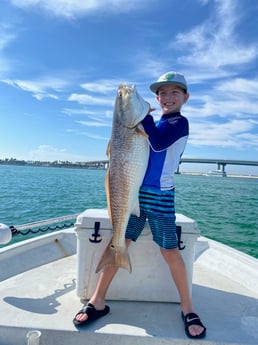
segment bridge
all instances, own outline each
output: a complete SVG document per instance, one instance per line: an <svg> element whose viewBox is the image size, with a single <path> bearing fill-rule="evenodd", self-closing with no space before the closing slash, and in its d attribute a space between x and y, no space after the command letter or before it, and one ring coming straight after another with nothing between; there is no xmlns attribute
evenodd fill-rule
<svg viewBox="0 0 258 345"><path fill-rule="evenodd" d="M225 172L225 169L226 165L237 165L254 166L258 166L258 161L242 160L226 160L222 159L190 158L181 158L180 163L194 163L211 164L215 164L217 165L217 169L222 171ZM100 160L96 161L92 161L81 163L82 167L91 168L97 168L104 169L108 168L109 162L109 160ZM180 164L177 171L179 173Z"/></svg>
<svg viewBox="0 0 258 345"><path fill-rule="evenodd" d="M258 161L240 160L233 160L215 159L211 159L193 158L183 158L180 160L180 164L183 163L196 163L213 164L217 164L217 169L223 171L221 172L225 173L225 168L227 164L230 165L237 165L254 166L258 166ZM179 166L178 168L178 173L179 171Z"/></svg>

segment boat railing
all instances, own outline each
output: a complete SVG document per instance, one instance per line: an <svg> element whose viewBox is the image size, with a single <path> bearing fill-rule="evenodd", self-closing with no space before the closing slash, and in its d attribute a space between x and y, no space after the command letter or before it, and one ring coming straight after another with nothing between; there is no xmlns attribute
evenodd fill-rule
<svg viewBox="0 0 258 345"><path fill-rule="evenodd" d="M12 234L12 241L6 245L0 246L0 259L11 257L19 252L22 253L28 250L33 249L51 242L61 240L63 237L64 232L60 231L61 230L72 228L72 230L74 226L74 222L65 223L69 221L76 219L79 214L73 214L71 215L63 216L40 221L25 224L17 226L10 226ZM45 233L45 237L39 236L38 237L39 233ZM26 235L29 238L25 238Z"/></svg>
<svg viewBox="0 0 258 345"><path fill-rule="evenodd" d="M81 213L77 213L77 214L68 215L66 216L62 216L45 220L34 222L16 226L10 226L20 232L21 231L25 229L34 228L39 228L43 226L59 223L63 222L77 218L77 216Z"/></svg>

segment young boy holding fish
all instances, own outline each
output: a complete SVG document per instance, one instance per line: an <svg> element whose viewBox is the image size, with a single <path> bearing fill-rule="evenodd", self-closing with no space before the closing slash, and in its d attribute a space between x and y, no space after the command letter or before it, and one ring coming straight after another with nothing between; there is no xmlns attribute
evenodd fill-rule
<svg viewBox="0 0 258 345"><path fill-rule="evenodd" d="M174 173L177 169L189 135L188 120L180 113L182 105L187 102L189 95L186 81L183 75L176 72L168 72L163 75L154 83L150 85L150 90L156 94L156 98L162 110L162 116L156 124L149 113L143 120L142 124L148 136L150 147L150 155L147 170L139 192L140 213L139 217L131 214L125 234L127 247L139 237L145 225L147 218L152 233L154 242L160 247L160 251L169 267L170 271L179 293L182 311L181 315L184 323L187 336L191 338L201 338L205 336L206 330L199 317L194 311L189 290L185 265L178 248L176 230L174 200L175 186ZM96 289L88 304L77 313L73 321L76 326L87 324L107 314L110 309L105 303L106 293L119 267L106 266L100 275Z"/></svg>

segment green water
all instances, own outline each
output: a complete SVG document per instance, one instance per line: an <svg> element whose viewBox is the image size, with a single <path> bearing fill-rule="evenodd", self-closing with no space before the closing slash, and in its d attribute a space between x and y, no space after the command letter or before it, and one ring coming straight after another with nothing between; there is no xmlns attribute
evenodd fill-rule
<svg viewBox="0 0 258 345"><path fill-rule="evenodd" d="M106 197L104 187L105 171L100 170L33 167L9 166L0 165L0 222L9 225L19 225L37 221L81 212L88 208L106 208ZM234 178L230 177L224 178L204 176L184 175L176 175L176 213L182 213L196 220L203 235L224 243L253 256L258 259L258 179L246 178Z"/></svg>

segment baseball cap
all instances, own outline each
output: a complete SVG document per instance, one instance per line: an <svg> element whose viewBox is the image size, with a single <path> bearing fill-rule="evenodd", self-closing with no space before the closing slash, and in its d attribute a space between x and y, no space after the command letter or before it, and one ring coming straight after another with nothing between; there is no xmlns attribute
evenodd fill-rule
<svg viewBox="0 0 258 345"><path fill-rule="evenodd" d="M187 91L187 84L185 78L182 74L172 71L170 71L160 76L156 82L150 85L150 87L151 91L157 94L158 91L161 86L168 84L176 85L182 88L186 91Z"/></svg>

